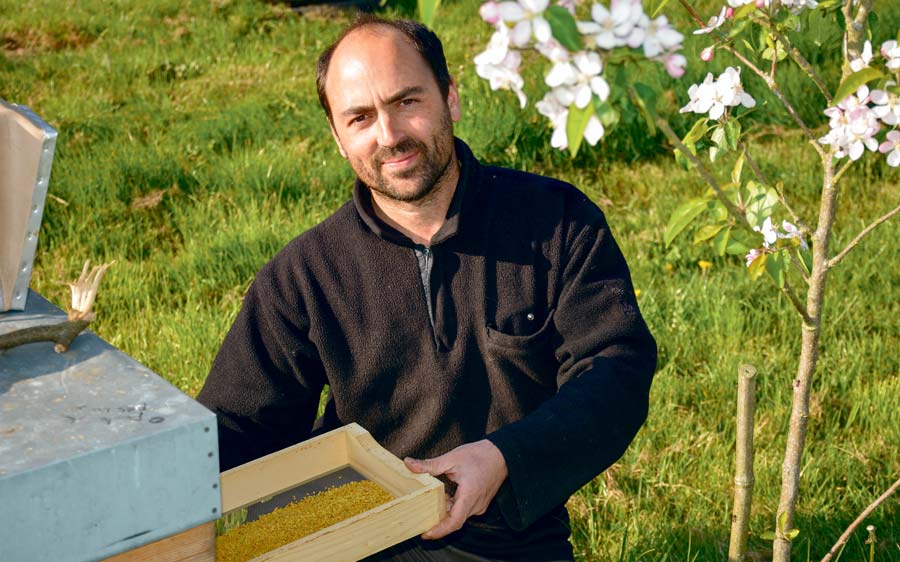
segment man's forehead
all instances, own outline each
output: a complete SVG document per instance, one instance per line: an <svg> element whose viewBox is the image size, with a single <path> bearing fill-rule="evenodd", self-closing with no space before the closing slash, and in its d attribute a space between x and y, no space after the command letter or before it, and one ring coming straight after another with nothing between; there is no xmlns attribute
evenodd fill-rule
<svg viewBox="0 0 900 562"><path fill-rule="evenodd" d="M351 31L337 46L330 62L326 83L326 90L331 89L328 84L347 83L353 85L363 78L380 82L382 78L390 78L405 77L417 84L405 84L399 87L425 85L432 73L425 60L409 39L397 30L383 24L374 24ZM381 76L385 71L390 72L391 76Z"/></svg>

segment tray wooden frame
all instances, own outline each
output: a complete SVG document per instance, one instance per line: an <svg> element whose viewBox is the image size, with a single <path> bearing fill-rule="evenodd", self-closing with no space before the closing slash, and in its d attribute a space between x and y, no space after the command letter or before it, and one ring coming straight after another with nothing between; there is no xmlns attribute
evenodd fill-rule
<svg viewBox="0 0 900 562"><path fill-rule="evenodd" d="M222 513L227 513L290 489L337 469L348 465L367 478L380 484L392 494L396 499L257 557L251 562L353 562L422 533L434 526L446 515L444 485L429 474L416 474L409 471L403 462L379 445L371 435L359 425L352 423L317 437L221 473Z"/></svg>

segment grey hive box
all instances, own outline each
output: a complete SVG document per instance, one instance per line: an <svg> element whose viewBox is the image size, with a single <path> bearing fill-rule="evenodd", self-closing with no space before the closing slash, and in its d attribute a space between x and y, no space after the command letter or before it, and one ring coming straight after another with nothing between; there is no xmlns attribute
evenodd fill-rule
<svg viewBox="0 0 900 562"><path fill-rule="evenodd" d="M8 310L24 310L27 294L48 185L57 136L57 132L25 106L9 104L0 99L0 312Z"/></svg>
<svg viewBox="0 0 900 562"><path fill-rule="evenodd" d="M215 416L166 381L90 332L84 332L75 339L68 353L56 354L52 342L32 343L0 353L0 562L55 562L101 560L217 519L221 508ZM63 312L32 291L24 311L0 313L0 333L65 319Z"/></svg>

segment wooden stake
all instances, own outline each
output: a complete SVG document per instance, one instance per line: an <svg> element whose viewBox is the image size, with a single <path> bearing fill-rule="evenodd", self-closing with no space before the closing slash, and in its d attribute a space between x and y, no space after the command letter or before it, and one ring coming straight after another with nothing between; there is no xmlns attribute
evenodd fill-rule
<svg viewBox="0 0 900 562"><path fill-rule="evenodd" d="M753 468L754 450L753 445L755 406L756 378L757 370L751 365L746 364L739 366L737 412L736 461L734 484L734 503L728 560L730 562L743 562L746 556L753 489L755 481Z"/></svg>

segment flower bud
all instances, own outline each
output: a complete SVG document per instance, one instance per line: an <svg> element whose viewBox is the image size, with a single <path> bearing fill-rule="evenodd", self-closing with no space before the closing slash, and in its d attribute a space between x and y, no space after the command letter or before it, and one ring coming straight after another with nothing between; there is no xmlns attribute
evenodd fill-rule
<svg viewBox="0 0 900 562"><path fill-rule="evenodd" d="M495 0L487 0L479 9L479 14L485 22L491 25L497 24L501 19L499 5Z"/></svg>
<svg viewBox="0 0 900 562"><path fill-rule="evenodd" d="M768 2L766 1L768 0L756 0L755 4L758 9L762 9L766 7Z"/></svg>
<svg viewBox="0 0 900 562"><path fill-rule="evenodd" d="M706 62L710 62L713 58L714 54L714 46L709 46L701 51L700 57L702 61Z"/></svg>
<svg viewBox="0 0 900 562"><path fill-rule="evenodd" d="M733 18L734 14L734 8L732 7L728 7L725 12L725 19L729 19Z"/></svg>

